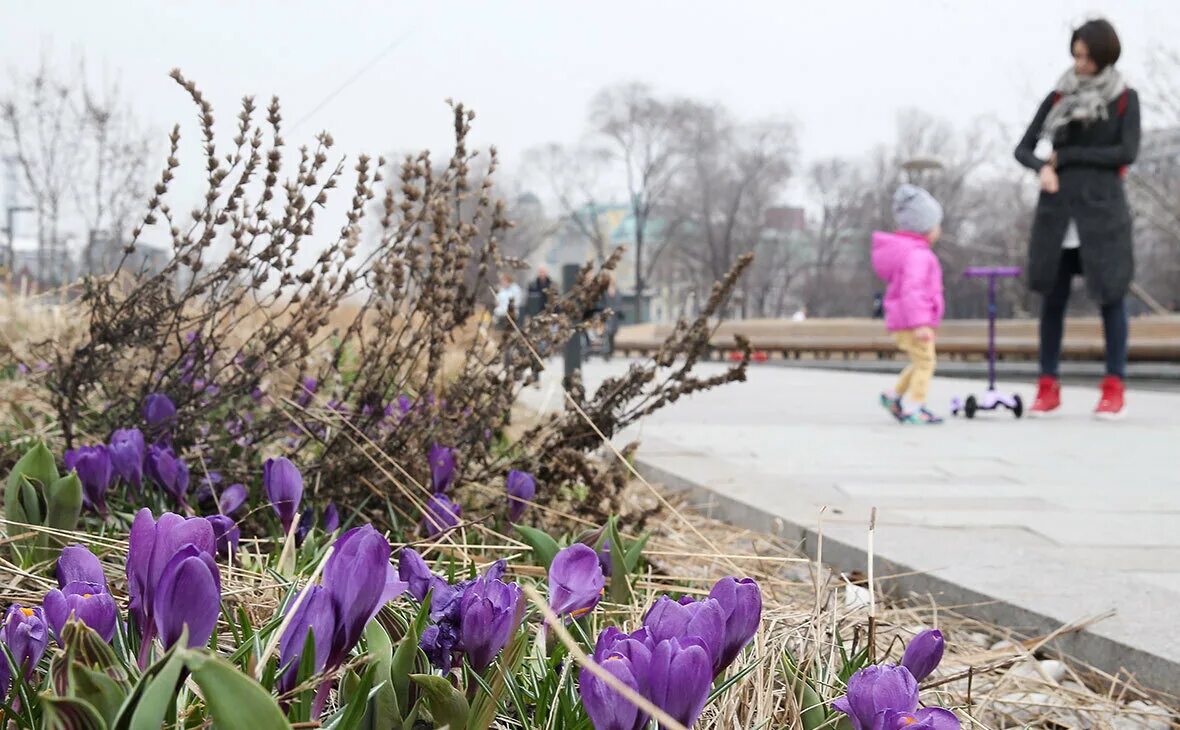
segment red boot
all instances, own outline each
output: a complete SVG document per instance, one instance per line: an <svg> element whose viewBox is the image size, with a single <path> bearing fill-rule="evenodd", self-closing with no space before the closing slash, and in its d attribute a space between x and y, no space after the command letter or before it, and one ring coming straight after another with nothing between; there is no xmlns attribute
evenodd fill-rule
<svg viewBox="0 0 1180 730"><path fill-rule="evenodd" d="M1118 420L1125 416L1125 386L1122 379L1116 376L1108 375L1103 380L1101 386L1101 398L1094 412L1096 418L1104 420Z"/></svg>
<svg viewBox="0 0 1180 730"><path fill-rule="evenodd" d="M1060 381L1055 377L1045 375L1040 377L1038 384L1038 391L1034 402L1028 413L1029 417L1043 417L1055 412L1060 406Z"/></svg>

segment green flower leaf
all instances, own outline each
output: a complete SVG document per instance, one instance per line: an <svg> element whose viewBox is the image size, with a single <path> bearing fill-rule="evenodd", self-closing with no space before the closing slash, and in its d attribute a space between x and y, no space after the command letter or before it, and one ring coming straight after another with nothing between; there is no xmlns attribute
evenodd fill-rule
<svg viewBox="0 0 1180 730"><path fill-rule="evenodd" d="M438 728L446 727L450 730L465 730L469 713L469 705L462 693L451 685L449 681L441 676L414 674L409 677L422 691L425 701Z"/></svg>
<svg viewBox="0 0 1180 730"><path fill-rule="evenodd" d="M547 570L560 549L560 545L548 534L538 529L522 525L513 525L522 538L532 549L534 562Z"/></svg>
<svg viewBox="0 0 1180 730"><path fill-rule="evenodd" d="M184 652L184 660L192 675L193 679L201 689L213 725L221 730L286 730L289 725L274 698L254 679L241 672L230 662L205 650L192 650Z"/></svg>

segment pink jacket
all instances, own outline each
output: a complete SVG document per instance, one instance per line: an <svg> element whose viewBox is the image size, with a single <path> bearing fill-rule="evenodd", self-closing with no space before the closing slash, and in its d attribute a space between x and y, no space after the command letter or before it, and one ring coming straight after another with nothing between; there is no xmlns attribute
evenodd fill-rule
<svg viewBox="0 0 1180 730"><path fill-rule="evenodd" d="M900 231L895 233L877 232L872 233L872 262L875 272L887 285L884 301L886 325L890 332L914 329L921 326L938 327L944 314L943 282L941 265L926 239L918 234Z"/></svg>

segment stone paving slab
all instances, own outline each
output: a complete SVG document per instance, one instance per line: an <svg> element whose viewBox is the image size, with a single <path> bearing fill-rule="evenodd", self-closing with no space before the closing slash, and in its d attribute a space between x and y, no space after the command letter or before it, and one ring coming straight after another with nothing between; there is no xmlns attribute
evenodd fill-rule
<svg viewBox="0 0 1180 730"><path fill-rule="evenodd" d="M1017 630L1041 632L1113 610L1116 616L1058 642L1058 649L1114 674L1125 666L1147 685L1166 690L1180 689L1180 520L1180 393L1130 391L1128 419L1118 423L1095 422L1088 414L1097 399L1097 389L1066 387L1062 416L1051 420L1016 420L1005 414L984 414L973 421L953 420L941 427L899 426L876 404L876 394L891 381L882 375L802 369L753 367L748 381L682 400L617 437L620 444L639 438L638 464L650 477L683 490L720 518L796 540L815 556L822 511L824 561L846 570L866 568L867 516L878 507L878 528L875 536L877 573L902 592L931 594L946 604L973 604L967 611ZM979 382L936 378L932 391L933 405L981 389ZM524 396L536 408L559 408L562 398L552 377ZM626 369L626 363L592 363L584 369L588 389ZM720 366L704 365L705 374Z"/></svg>

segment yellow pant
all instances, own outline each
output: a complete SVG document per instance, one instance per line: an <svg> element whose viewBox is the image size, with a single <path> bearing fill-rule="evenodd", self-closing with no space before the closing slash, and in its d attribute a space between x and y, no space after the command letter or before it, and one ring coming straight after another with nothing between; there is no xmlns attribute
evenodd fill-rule
<svg viewBox="0 0 1180 730"><path fill-rule="evenodd" d="M921 340L915 337L913 330L902 330L894 333L895 340L900 350L909 356L910 363L901 374L895 389L898 397L906 396L914 403L925 403L930 382L934 374L936 365L936 356L934 340Z"/></svg>

